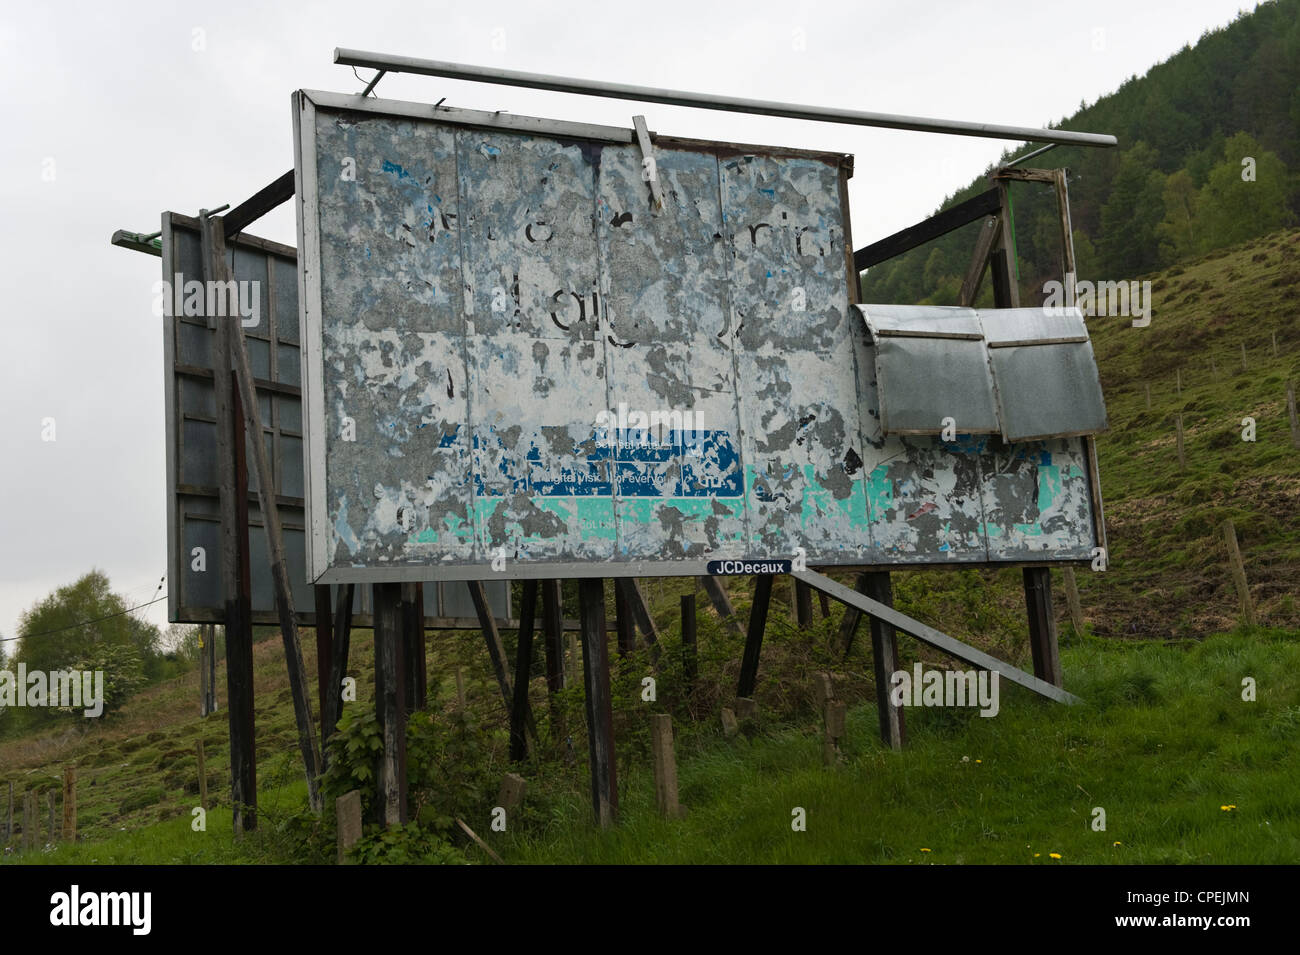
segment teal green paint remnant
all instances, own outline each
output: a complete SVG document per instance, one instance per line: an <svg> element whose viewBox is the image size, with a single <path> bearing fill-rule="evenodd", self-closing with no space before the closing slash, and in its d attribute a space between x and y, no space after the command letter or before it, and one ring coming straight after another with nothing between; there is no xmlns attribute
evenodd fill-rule
<svg viewBox="0 0 1300 955"><path fill-rule="evenodd" d="M583 497L576 499L579 527L583 540L600 539L614 541L616 536L614 513L614 502L612 497Z"/></svg>
<svg viewBox="0 0 1300 955"><path fill-rule="evenodd" d="M888 477L889 467L883 464L874 468L868 478L869 520L874 521L883 520L885 513L893 508L893 481Z"/></svg>
<svg viewBox="0 0 1300 955"><path fill-rule="evenodd" d="M1031 536L1035 537L1042 536L1043 532L1041 525L1037 524L1018 524L1013 524L1013 528L1016 532L1026 536Z"/></svg>
<svg viewBox="0 0 1300 955"><path fill-rule="evenodd" d="M1051 465L1039 465L1038 470L1038 507L1041 512L1050 508L1061 492L1061 478L1059 466Z"/></svg>

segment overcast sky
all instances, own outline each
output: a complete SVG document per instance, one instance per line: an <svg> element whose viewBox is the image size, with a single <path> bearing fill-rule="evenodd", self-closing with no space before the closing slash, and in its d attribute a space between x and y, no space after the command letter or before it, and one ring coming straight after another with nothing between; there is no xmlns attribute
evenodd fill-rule
<svg viewBox="0 0 1300 955"><path fill-rule="evenodd" d="M20 613L51 591L97 566L133 604L149 600L166 568L162 321L149 311L160 260L109 246L115 228L155 232L163 209L188 213L242 200L293 166L289 94L298 87L357 93L363 82L331 60L335 46L627 83L831 106L1024 126L1056 122L1255 5L1237 0L1096 0L1078 3L870 2L572 2L389 3L372 0L325 3L64 3L5 4L0 13L0 297L5 314L0 352L0 635L15 636ZM1002 141L836 126L392 75L377 89L381 96L625 126L640 112L657 132L710 139L828 149L857 155L851 193L853 236L858 247L922 218L1001 155ZM248 231L296 245L290 204ZM166 627L165 601L140 613ZM55 418L55 441L41 440L45 418Z"/></svg>

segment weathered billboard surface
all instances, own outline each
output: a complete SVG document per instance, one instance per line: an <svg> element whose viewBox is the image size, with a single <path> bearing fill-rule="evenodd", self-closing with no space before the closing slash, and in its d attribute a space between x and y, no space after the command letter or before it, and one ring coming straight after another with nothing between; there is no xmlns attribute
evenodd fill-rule
<svg viewBox="0 0 1300 955"><path fill-rule="evenodd" d="M521 576L704 574L709 561L804 556L811 565L856 566L1087 557L1095 539L1086 448L1080 437L1017 445L880 433L871 334L849 302L854 277L846 232L849 156L654 137L647 156L632 131L304 91L294 97L307 459L308 576L322 582ZM665 197L660 208L647 181L652 174Z"/></svg>
<svg viewBox="0 0 1300 955"><path fill-rule="evenodd" d="M199 222L188 216L164 212L162 219L162 281L167 438L169 619L174 622L220 622L224 619L219 492L213 386L215 320L243 322L282 525L286 557L296 610L301 618L314 623L314 599L306 573L297 256L294 248L244 234L229 245L232 272L242 293L238 315L210 318L204 286ZM267 545L257 496L257 474L250 468L249 530L251 599L255 624L277 624ZM478 626L466 587L430 583L425 586L425 609L431 626ZM488 581L487 591L493 614L503 620L510 617L509 589L506 581ZM353 601L357 626L369 624L370 598L367 588L358 588Z"/></svg>

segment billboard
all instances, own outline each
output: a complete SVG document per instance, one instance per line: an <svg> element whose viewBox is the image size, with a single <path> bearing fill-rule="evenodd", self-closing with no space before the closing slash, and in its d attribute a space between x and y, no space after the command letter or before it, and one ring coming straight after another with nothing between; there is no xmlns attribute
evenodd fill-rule
<svg viewBox="0 0 1300 955"><path fill-rule="evenodd" d="M803 556L811 566L867 567L909 563L1083 559L1097 542L1095 477L1083 432L1018 443L981 435L887 434L881 429L874 336L850 301L856 292L846 205L852 157L801 150L696 141L605 127L300 90L293 98L301 280L308 577L319 582L475 578L699 574L722 564Z"/></svg>
<svg viewBox="0 0 1300 955"><path fill-rule="evenodd" d="M164 365L166 400L166 459L168 490L168 611L172 622L203 623L223 621L220 517L213 379L215 333L204 288L199 220L175 213L164 213L161 225L164 328ZM314 622L313 593L306 574L297 259L294 248L245 234L228 244L232 273L239 285L238 314L221 320L242 321L258 396L264 441L274 478L294 603L301 620ZM253 620L259 624L277 624L269 560L258 500L256 469L249 469L249 535ZM433 626L478 626L472 603L464 587L427 583L424 606ZM494 617L510 618L509 588L504 581L488 581L487 590ZM354 623L367 626L371 597L365 587L354 593Z"/></svg>

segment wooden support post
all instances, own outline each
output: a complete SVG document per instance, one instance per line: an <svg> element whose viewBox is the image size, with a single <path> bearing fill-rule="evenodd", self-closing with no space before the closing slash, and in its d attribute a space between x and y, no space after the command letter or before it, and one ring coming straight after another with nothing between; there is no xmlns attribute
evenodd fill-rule
<svg viewBox="0 0 1300 955"><path fill-rule="evenodd" d="M884 620L871 616L870 624L873 652L873 661L880 735L883 743L894 750L901 750L906 741L905 715L903 707L893 705L890 698L893 687L892 676L902 668L899 662L896 627ZM886 606L893 607L892 582L888 572L870 572L859 575L857 591Z"/></svg>
<svg viewBox="0 0 1300 955"><path fill-rule="evenodd" d="M282 528L276 499L274 477L266 451L256 391L242 323L229 318L216 318L218 326L229 325L233 331L226 336L235 373L234 377L258 479L258 498L267 544L276 608L281 630L293 706L307 783L309 803L312 810L319 813L322 807L319 785L321 766L317 732L309 696L283 542ZM221 283L232 282L231 270L225 258L224 228L220 220L205 216L202 220L205 278Z"/></svg>
<svg viewBox="0 0 1300 955"><path fill-rule="evenodd" d="M363 833L360 790L352 790L339 797L336 801L337 841L338 864L346 864L347 854L351 847L359 841Z"/></svg>
<svg viewBox="0 0 1300 955"><path fill-rule="evenodd" d="M1074 567L1066 566L1061 569L1067 599L1067 603L1071 621L1075 634L1081 638L1085 633L1085 627Z"/></svg>
<svg viewBox="0 0 1300 955"><path fill-rule="evenodd" d="M1249 626L1256 626L1258 621L1246 574L1242 557L1240 551L1233 521L1229 519L1223 522L1222 528L1228 553L1230 570L1238 593L1240 609L1244 622Z"/></svg>
<svg viewBox="0 0 1300 955"><path fill-rule="evenodd" d="M755 592L753 600L737 689L737 697L753 697L755 687L763 638L775 579L773 575L763 575L756 578Z"/></svg>
<svg viewBox="0 0 1300 955"><path fill-rule="evenodd" d="M530 682L538 586L537 580L523 580L522 585L522 594L517 637L517 653L512 705L510 713L509 757L513 761L520 761L526 758L528 753L526 731L529 702L528 693Z"/></svg>
<svg viewBox="0 0 1300 955"><path fill-rule="evenodd" d="M328 689L323 706L324 714L322 724L322 752L327 752L326 747L342 714L342 684L348 668L354 596L354 585L349 583L339 585L332 629L334 642L331 653L331 662Z"/></svg>
<svg viewBox="0 0 1300 955"><path fill-rule="evenodd" d="M614 740L604 599L604 581L599 578L581 578L578 582L585 690L585 704L588 729L592 795L595 818L600 827L605 828L616 823L618 799Z"/></svg>
<svg viewBox="0 0 1300 955"><path fill-rule="evenodd" d="M1291 439L1294 448L1300 449L1300 417L1298 417L1294 382L1288 382L1287 391L1287 401Z"/></svg>
<svg viewBox="0 0 1300 955"><path fill-rule="evenodd" d="M702 576L698 578L715 610L723 621L739 636L742 631L736 617L735 612L725 589L717 578L713 576Z"/></svg>
<svg viewBox="0 0 1300 955"><path fill-rule="evenodd" d="M996 214L984 218L971 260L959 293L959 305L972 306L977 296L988 264L991 251L1000 237L1000 220Z"/></svg>
<svg viewBox="0 0 1300 955"><path fill-rule="evenodd" d="M375 650L375 704L383 745L376 782L378 821L387 827L405 825L407 821L407 782L405 760L405 740L406 714L405 708L401 597L401 583L382 583L373 585L374 642Z"/></svg>
<svg viewBox="0 0 1300 955"><path fill-rule="evenodd" d="M1023 571L1024 586L1028 616L1030 642L1035 674L1038 678L1057 687L1062 687L1062 680L1057 633L1052 606L1050 567L1025 567Z"/></svg>
<svg viewBox="0 0 1300 955"><path fill-rule="evenodd" d="M839 633L839 640L843 650L843 658L847 659L850 653L855 635L863 614L858 608L849 606L845 608ZM856 581L856 589L860 592L866 593L866 574L858 573Z"/></svg>
<svg viewBox="0 0 1300 955"><path fill-rule="evenodd" d="M476 611L505 708L508 714L513 704L513 689L507 669L506 656L496 623L490 608L483 583L471 580L466 582Z"/></svg>
<svg viewBox="0 0 1300 955"><path fill-rule="evenodd" d="M572 632L565 632L565 663L567 671L566 680L571 685L576 685L579 678L579 662L581 653L577 635Z"/></svg>
<svg viewBox="0 0 1300 955"><path fill-rule="evenodd" d="M427 693L427 662L424 627L423 600L423 584L418 582L408 582L401 585L401 601L403 660L405 674L404 697L407 714L413 713L425 708Z"/></svg>
<svg viewBox="0 0 1300 955"><path fill-rule="evenodd" d="M999 238L999 247L991 256L991 268L994 285L995 306L999 308L1017 308L1020 304L1018 283L1016 273L1017 267L1013 237L1014 226L1011 215L1009 183L1006 179L999 179L996 184L999 196L1000 216L1003 223Z"/></svg>
<svg viewBox="0 0 1300 955"><path fill-rule="evenodd" d="M654 765L654 777L657 808L662 815L670 819L680 818L682 814L679 800L671 715L654 713L651 717L652 745Z"/></svg>
<svg viewBox="0 0 1300 955"><path fill-rule="evenodd" d="M231 795L235 835L256 828L256 782L250 564L248 530L248 498L245 421L239 390L234 384L233 357L229 319L209 317L214 324L214 400L221 525L221 558L230 742ZM220 226L205 217L201 231L204 279L213 281L229 272L224 260L224 242L215 242Z"/></svg>
<svg viewBox="0 0 1300 955"><path fill-rule="evenodd" d="M817 593L822 620L823 619L829 619L831 615L831 610L829 598L826 594L819 592Z"/></svg>
<svg viewBox="0 0 1300 955"><path fill-rule="evenodd" d="M795 601L796 609L796 621L799 628L806 629L812 625L812 592L810 587L801 581L794 580Z"/></svg>
<svg viewBox="0 0 1300 955"><path fill-rule="evenodd" d="M1176 417L1176 448L1179 470L1184 471L1186 467L1185 464L1184 441L1183 416L1179 413Z"/></svg>
<svg viewBox="0 0 1300 955"><path fill-rule="evenodd" d="M200 806L206 810L208 805L207 792L207 781L204 739L198 738L196 745L197 767Z"/></svg>
<svg viewBox="0 0 1300 955"><path fill-rule="evenodd" d="M622 591L625 600L631 611L631 618L646 640L652 665L658 668L661 652L657 625L649 611L648 603L636 578L615 578L616 597Z"/></svg>
<svg viewBox="0 0 1300 955"><path fill-rule="evenodd" d="M623 578L616 578L614 582L617 643L620 656L625 656L633 651L636 646L636 629L631 604Z"/></svg>
<svg viewBox="0 0 1300 955"><path fill-rule="evenodd" d="M23 838L22 843L25 851L30 851L36 848L38 838L37 831L36 810L34 794L30 789L24 792L23 807Z"/></svg>
<svg viewBox="0 0 1300 955"><path fill-rule="evenodd" d="M77 813L76 790L77 769L75 765L69 765L65 767L63 778L63 797L62 838L64 842L75 843L77 839Z"/></svg>
<svg viewBox="0 0 1300 955"><path fill-rule="evenodd" d="M567 685L564 663L565 650L564 641L561 582L557 579L541 580L542 604L542 619L545 650L548 693L553 695Z"/></svg>
<svg viewBox="0 0 1300 955"><path fill-rule="evenodd" d="M313 588L315 619L315 637L317 656L317 665L318 703L321 715L322 739L326 734L324 730L327 708L326 702L329 692L331 666L331 657L333 650L333 623L331 601L331 590L329 585L316 584Z"/></svg>
<svg viewBox="0 0 1300 955"><path fill-rule="evenodd" d="M697 626L695 593L681 595L680 599L682 638L683 670L686 696L691 696L698 676Z"/></svg>

